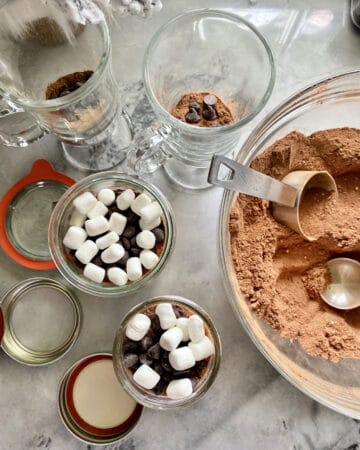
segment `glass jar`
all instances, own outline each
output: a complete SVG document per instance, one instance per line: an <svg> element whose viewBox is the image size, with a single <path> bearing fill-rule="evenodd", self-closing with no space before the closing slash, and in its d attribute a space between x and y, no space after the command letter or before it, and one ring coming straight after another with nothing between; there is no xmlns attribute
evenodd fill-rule
<svg viewBox="0 0 360 450"><path fill-rule="evenodd" d="M104 297L115 297L127 294L138 290L160 273L172 252L175 242L175 228L173 212L170 204L163 194L154 186L144 181L131 176L116 172L109 171L91 175L81 180L65 192L56 205L50 219L49 230L49 242L50 252L56 266L65 279L83 292ZM125 189L129 188L139 193L144 192L160 205L162 211L161 215L165 233L165 238L161 255L157 265L151 270L146 273L138 280L119 287L109 283L98 284L84 277L82 273L75 263L67 258L63 239L68 228L71 215L74 210L73 200L83 193L89 191L95 194L104 188L115 189Z"/></svg>
<svg viewBox="0 0 360 450"><path fill-rule="evenodd" d="M123 319L116 335L113 347L113 361L116 375L126 391L139 403L147 407L161 410L188 405L192 404L206 393L215 380L220 365L221 357L221 347L220 338L214 324L209 316L204 309L194 302L179 296L169 295L166 295L152 298L141 303L130 310ZM124 368L122 355L126 327L130 319L137 313L144 313L149 307L157 305L161 303L170 303L189 310L198 315L203 319L205 327L205 332L213 343L215 352L210 358L201 380L196 386L191 395L180 399L171 399L163 395L156 395L136 384L133 380L128 369Z"/></svg>

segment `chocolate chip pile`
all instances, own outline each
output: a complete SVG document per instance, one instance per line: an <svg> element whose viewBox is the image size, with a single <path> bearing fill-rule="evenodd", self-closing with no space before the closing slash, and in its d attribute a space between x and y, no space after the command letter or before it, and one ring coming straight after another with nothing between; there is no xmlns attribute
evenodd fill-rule
<svg viewBox="0 0 360 450"><path fill-rule="evenodd" d="M163 249L165 238L165 231L162 219L162 211L160 205L145 193L135 193L132 189L120 190L102 189L96 196L90 192L84 192L73 201L74 209L69 222L69 227L63 239L63 243L68 252L69 257L74 258L76 264L82 270L85 277L97 283L107 282L120 286L139 280L146 272L155 268L159 261Z"/></svg>
<svg viewBox="0 0 360 450"><path fill-rule="evenodd" d="M46 100L53 99L65 96L76 90L80 87L92 76L93 72L92 70L87 70L85 71L72 73L59 78L59 79L52 83L47 86L46 93Z"/></svg>
<svg viewBox="0 0 360 450"><path fill-rule="evenodd" d="M185 117L186 122L191 123L198 123L200 120L200 113L204 119L210 121L215 120L218 116L216 109L216 105L217 101L216 96L209 94L203 97L203 108L201 108L200 104L194 101L189 103L189 111Z"/></svg>
<svg viewBox="0 0 360 450"><path fill-rule="evenodd" d="M144 314L135 314L129 321L126 327L123 345L123 364L130 372L135 383L157 395L161 395L173 399L180 399L191 395L206 372L211 356L214 352L214 345L209 332L202 319L191 310L177 304L161 303L148 308Z"/></svg>
<svg viewBox="0 0 360 450"><path fill-rule="evenodd" d="M220 98L213 94L204 92L205 93L190 93L183 95L171 112L172 115L178 119L189 124L196 125L202 127L211 127L223 125L227 125L234 122L234 118L230 110Z"/></svg>

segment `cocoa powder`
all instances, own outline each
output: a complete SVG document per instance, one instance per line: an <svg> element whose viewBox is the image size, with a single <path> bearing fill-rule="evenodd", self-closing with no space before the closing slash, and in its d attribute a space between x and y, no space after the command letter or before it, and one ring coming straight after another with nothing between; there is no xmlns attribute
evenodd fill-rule
<svg viewBox="0 0 360 450"><path fill-rule="evenodd" d="M76 72L66 75L49 84L47 87L45 95L47 100L52 99L58 98L68 94L76 90L81 86L92 76L93 72L92 70L85 70L87 71Z"/></svg>
<svg viewBox="0 0 360 450"><path fill-rule="evenodd" d="M308 354L335 361L341 358L360 358L360 308L350 311L339 311L325 304L319 294L331 280L325 265L326 261L337 256L346 256L360 261L360 129L342 128L316 132L307 137L298 132L293 132L276 142L253 161L251 167L279 180L292 170L328 170L333 176L337 184L339 196L337 202L333 194L326 194L322 191L312 190L306 197L301 213L302 225L318 237L314 242L309 242L287 227L277 222L272 216L269 202L239 194L231 212L230 225L232 256L240 288L256 315L267 322L284 337L298 341Z"/></svg>
<svg viewBox="0 0 360 450"><path fill-rule="evenodd" d="M195 102L199 104L200 108L199 114L200 118L199 122L192 124L200 127L210 127L228 125L234 122L234 118L232 113L228 106L217 96L208 92L202 92L196 93L192 92L183 95L176 105L172 108L171 113L174 117L186 123L186 116L189 111L189 107L190 103ZM213 120L208 120L204 119L202 115L204 107L203 106L203 98L207 95L214 95L217 101L215 106L217 117Z"/></svg>

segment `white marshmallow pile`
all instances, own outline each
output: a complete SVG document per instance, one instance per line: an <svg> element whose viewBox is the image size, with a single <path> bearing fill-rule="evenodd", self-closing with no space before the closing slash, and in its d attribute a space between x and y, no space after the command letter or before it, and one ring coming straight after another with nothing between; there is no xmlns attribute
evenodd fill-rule
<svg viewBox="0 0 360 450"><path fill-rule="evenodd" d="M143 269L152 270L158 263L160 258L153 250L156 243L156 238L152 230L160 225L162 211L160 205L144 192L137 195L132 189L126 189L117 196L112 189L105 188L100 190L96 196L90 192L85 192L77 197L73 202L74 209L69 220L69 226L63 239L64 246L75 251L75 256L84 266L84 276L96 283L103 283L106 274L110 283L120 286L139 280L143 275ZM119 267L112 267L106 270L91 261L99 254L101 261L107 264L116 264L125 256L125 249L119 241L127 225L127 217L122 212L130 209L139 216L139 226L141 230L134 238L137 245L141 251L138 257L130 257L121 264L124 266L126 261L126 271ZM109 215L109 207L115 203L120 212L113 212ZM95 238L95 242L87 237Z"/></svg>
<svg viewBox="0 0 360 450"><path fill-rule="evenodd" d="M121 15L135 15L145 17L155 12L159 12L162 8L162 4L161 0L120 0L119 4L115 4L113 7L116 12Z"/></svg>
<svg viewBox="0 0 360 450"><path fill-rule="evenodd" d="M172 304L168 303L159 303L154 310L159 319L161 329L165 331L161 335L159 342L160 347L169 352L169 362L172 368L177 371L183 371L193 368L197 362L207 358L214 354L215 349L212 340L206 336L204 322L196 313L187 317L176 317ZM125 334L128 339L135 341L139 341L145 337L151 327L151 319L145 314L135 314L129 321L126 327ZM161 376L150 365L142 364L133 374L134 381L140 386L146 389L152 389L161 381ZM193 391L192 383L190 378L183 378L170 381L166 389L166 395L172 399L179 399L187 397L191 395ZM179 346L181 342L188 342L188 344L180 347Z"/></svg>

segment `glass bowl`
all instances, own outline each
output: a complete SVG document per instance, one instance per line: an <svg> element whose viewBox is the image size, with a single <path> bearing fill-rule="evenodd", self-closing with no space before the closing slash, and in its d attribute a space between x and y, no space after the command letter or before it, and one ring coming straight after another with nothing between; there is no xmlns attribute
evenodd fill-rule
<svg viewBox="0 0 360 450"><path fill-rule="evenodd" d="M130 293L142 287L161 272L173 249L175 241L175 228L173 212L170 204L161 192L154 186L140 179L114 171L108 171L90 175L74 185L64 193L57 203L50 218L49 231L49 242L50 252L57 268L65 279L77 288L86 293L104 297L116 297ZM123 286L117 286L105 282L98 284L84 277L81 271L74 262L67 258L63 240L65 234L67 230L71 215L74 209L73 200L86 191L90 191L96 194L103 188L118 189L130 188L137 192L144 192L160 204L162 212L162 221L164 226L165 238L159 261L155 267L146 273L138 281L130 282Z"/></svg>
<svg viewBox="0 0 360 450"><path fill-rule="evenodd" d="M336 363L330 362L319 357L313 357L304 352L298 343L282 337L267 324L256 317L244 297L238 285L231 255L229 224L229 213L238 194L228 191L223 194L220 213L219 232L219 241L221 264L227 292L237 316L252 340L258 348L269 361L285 378L302 391L322 404L351 417L360 419L360 383L359 378L360 360L350 359L342 359ZM267 115L264 119L253 131L247 139L236 160L248 166L254 158L278 139L295 130L307 135L322 129L345 127L359 128L360 106L360 70L334 76L319 82L293 95Z"/></svg>
<svg viewBox="0 0 360 450"><path fill-rule="evenodd" d="M153 298L143 302L130 310L123 319L116 335L113 347L113 361L116 375L126 391L139 403L147 407L160 410L189 405L204 395L215 380L220 365L221 355L221 347L220 338L214 324L208 314L197 304L189 300L182 297L170 295L165 295ZM135 314L144 312L151 306L155 306L160 303L169 303L182 307L190 312L197 314L203 319L205 327L205 333L212 341L215 349L214 354L210 356L205 372L201 376L201 380L197 385L191 395L180 399L171 399L163 395L156 395L136 384L133 380L129 369L124 368L123 359L118 356L123 354L123 344L126 327L129 321Z"/></svg>

